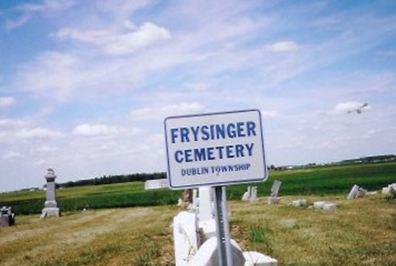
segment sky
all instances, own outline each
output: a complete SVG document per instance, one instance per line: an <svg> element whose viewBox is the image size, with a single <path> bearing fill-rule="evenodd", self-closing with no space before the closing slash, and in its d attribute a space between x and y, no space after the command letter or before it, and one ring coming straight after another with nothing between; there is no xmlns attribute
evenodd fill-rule
<svg viewBox="0 0 396 266"><path fill-rule="evenodd" d="M396 1L156 1L146 0L82 1L66 0L22 1L0 0L0 192L43 185L46 168L53 167L58 177L57 183L106 175L166 171L166 162L163 120L166 116L259 108L262 113L267 164L284 165L329 162L370 155L396 153ZM354 111L366 103L360 115Z"/></svg>

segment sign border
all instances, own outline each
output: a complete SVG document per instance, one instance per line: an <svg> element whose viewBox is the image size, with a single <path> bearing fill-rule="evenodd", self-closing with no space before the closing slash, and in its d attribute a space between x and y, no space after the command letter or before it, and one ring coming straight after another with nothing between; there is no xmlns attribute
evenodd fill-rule
<svg viewBox="0 0 396 266"><path fill-rule="evenodd" d="M261 113L259 109L249 109L245 110L240 110L232 111L218 112L195 114L175 116L170 116L165 118L163 124L164 122L165 140L166 148L167 170L167 178L169 187L174 190L179 189L183 189L194 188L204 186L217 186L237 184L242 184L260 182L265 182L268 178L268 171L267 166L265 161L266 157L264 146L262 119ZM205 116L224 114L238 113L249 112L253 112L251 111L257 112L259 116L261 141L262 143L263 160L264 168L264 177L258 179L254 179L243 181L216 182L195 184L178 186L173 186L171 181L170 166L168 149L168 145L167 126L166 124L167 120L171 119Z"/></svg>

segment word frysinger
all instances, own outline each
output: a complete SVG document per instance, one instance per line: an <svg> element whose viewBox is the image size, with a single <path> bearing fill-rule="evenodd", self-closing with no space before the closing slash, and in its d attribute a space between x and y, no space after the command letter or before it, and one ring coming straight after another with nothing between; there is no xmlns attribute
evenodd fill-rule
<svg viewBox="0 0 396 266"><path fill-rule="evenodd" d="M170 187L175 189L201 186L230 184L263 181L267 178L262 131L261 116L259 110L240 111L169 117L165 119L165 130L168 167L168 176Z"/></svg>

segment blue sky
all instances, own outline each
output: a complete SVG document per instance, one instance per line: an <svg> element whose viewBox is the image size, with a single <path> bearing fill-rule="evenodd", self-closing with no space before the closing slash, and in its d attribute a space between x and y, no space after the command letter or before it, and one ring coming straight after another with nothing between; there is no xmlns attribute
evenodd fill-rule
<svg viewBox="0 0 396 266"><path fill-rule="evenodd" d="M257 108L262 111L268 164L282 165L332 161L374 154L396 153L395 73L396 69L396 5L394 1L128 1L121 0L111 1L3 1L0 7L0 191L42 185L46 167L53 167L59 175L58 182L111 174L165 171L165 158L162 119L170 115ZM368 102L361 115L350 111Z"/></svg>

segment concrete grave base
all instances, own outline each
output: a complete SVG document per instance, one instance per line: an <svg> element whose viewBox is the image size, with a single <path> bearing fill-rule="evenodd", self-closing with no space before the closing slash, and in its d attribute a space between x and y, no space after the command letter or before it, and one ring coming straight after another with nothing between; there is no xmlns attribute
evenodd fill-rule
<svg viewBox="0 0 396 266"><path fill-rule="evenodd" d="M303 207L307 206L307 201L304 199L300 199L292 201L291 205L297 207Z"/></svg>
<svg viewBox="0 0 396 266"><path fill-rule="evenodd" d="M218 266L217 237L211 237L203 243L195 255L187 264L189 266ZM242 266L246 265L245 260L244 254L239 246L235 241L231 239L231 246L233 261L233 266Z"/></svg>
<svg viewBox="0 0 396 266"><path fill-rule="evenodd" d="M55 207L47 207L43 209L42 212L41 218L49 217L50 216L59 217L60 215L60 213L59 208Z"/></svg>
<svg viewBox="0 0 396 266"><path fill-rule="evenodd" d="M243 254L245 258L246 261L244 266L277 266L277 260L268 256L262 254L254 251L250 251L248 252L243 252Z"/></svg>
<svg viewBox="0 0 396 266"><path fill-rule="evenodd" d="M337 208L337 204L335 203L323 201L318 201L313 203L315 204L313 205L315 209L330 210L335 210Z"/></svg>
<svg viewBox="0 0 396 266"><path fill-rule="evenodd" d="M280 201L280 197L268 197L268 204L279 204Z"/></svg>

